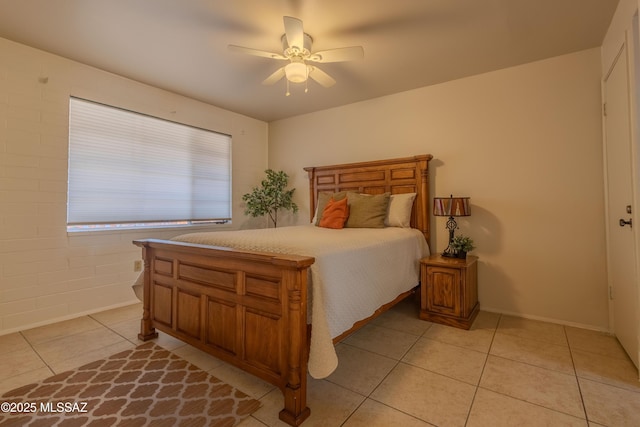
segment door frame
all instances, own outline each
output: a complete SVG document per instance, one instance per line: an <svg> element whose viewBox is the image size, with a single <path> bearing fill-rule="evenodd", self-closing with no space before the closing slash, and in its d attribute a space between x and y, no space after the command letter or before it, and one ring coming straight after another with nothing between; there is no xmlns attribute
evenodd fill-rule
<svg viewBox="0 0 640 427"><path fill-rule="evenodd" d="M640 218L637 214L640 210L640 188L638 184L640 164L639 159L640 150L638 136L638 125L640 109L640 94L636 92L640 89L640 31L638 24L638 15L637 10L633 20L632 29L626 31L623 39L619 41L619 51L608 65L607 70L601 81L601 94L603 105L602 123L604 183L605 209L606 259L607 266L611 265L610 260L610 238L609 227L610 215L608 207L609 193L608 184L606 118L604 112L604 101L606 97L605 84L621 55L626 55L627 65L627 74L629 118L630 127L629 132L632 159L631 164L632 193L631 198L633 212L631 215L634 219L633 236L635 256L635 271L638 279L640 270L640 234L637 230L640 226ZM613 289L610 269L607 267L607 280L609 315L609 329L611 333L615 331L612 294ZM639 288L637 304L640 308L640 280L637 284ZM640 344L640 332L638 338Z"/></svg>

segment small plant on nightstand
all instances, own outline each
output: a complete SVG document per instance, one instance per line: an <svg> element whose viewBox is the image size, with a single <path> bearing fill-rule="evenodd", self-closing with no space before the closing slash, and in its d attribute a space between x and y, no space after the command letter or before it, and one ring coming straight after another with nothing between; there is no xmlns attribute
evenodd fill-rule
<svg viewBox="0 0 640 427"><path fill-rule="evenodd" d="M462 235L456 235L452 240L450 246L451 248L458 258L466 258L466 254L474 249L475 249L474 242L472 238Z"/></svg>

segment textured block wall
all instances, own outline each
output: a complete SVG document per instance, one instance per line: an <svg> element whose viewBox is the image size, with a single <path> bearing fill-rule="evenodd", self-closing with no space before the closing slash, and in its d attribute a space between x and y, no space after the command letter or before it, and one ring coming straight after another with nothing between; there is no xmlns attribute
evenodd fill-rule
<svg viewBox="0 0 640 427"><path fill-rule="evenodd" d="M103 232L67 234L66 217L68 138L68 102L70 94L226 133L233 135L234 200L239 203L242 194L258 182L267 164L267 124L262 122L164 91L0 38L0 335L13 331L137 301L130 287L138 273L133 271L134 261L141 258L140 249L130 243L137 238L168 238L186 230ZM234 204L234 228L243 225L242 209Z"/></svg>

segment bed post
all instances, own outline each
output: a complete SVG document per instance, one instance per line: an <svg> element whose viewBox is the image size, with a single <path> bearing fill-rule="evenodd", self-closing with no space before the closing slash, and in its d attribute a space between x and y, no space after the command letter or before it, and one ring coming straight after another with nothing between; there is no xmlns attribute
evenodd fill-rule
<svg viewBox="0 0 640 427"><path fill-rule="evenodd" d="M304 169L308 174L309 185L310 205L310 221L313 221L314 215L315 217L316 201L317 195L315 189L315 167L305 167Z"/></svg>
<svg viewBox="0 0 640 427"><path fill-rule="evenodd" d="M151 311L150 313L151 306L150 283L150 258L148 255L148 247L142 242L133 242L138 246L142 247L142 254L144 262L143 300L143 316L141 320L141 331L138 335L138 338L143 341L147 341L158 337L158 334L152 326L151 319Z"/></svg>
<svg viewBox="0 0 640 427"><path fill-rule="evenodd" d="M288 270L285 274L288 312L289 346L286 354L288 369L286 373L286 385L283 390L284 398L284 407L279 414L280 419L290 425L297 426L307 419L310 414L310 410L307 406L306 400L307 382L308 347L307 338L307 281L309 264L300 269Z"/></svg>
<svg viewBox="0 0 640 427"><path fill-rule="evenodd" d="M420 216L420 228L423 233L428 244L431 246L430 237L430 216L429 214L430 210L429 187L429 174L428 165L433 156L430 155L420 157L417 163L419 170L421 183L420 187L421 199L424 206L422 207L418 207L418 211Z"/></svg>

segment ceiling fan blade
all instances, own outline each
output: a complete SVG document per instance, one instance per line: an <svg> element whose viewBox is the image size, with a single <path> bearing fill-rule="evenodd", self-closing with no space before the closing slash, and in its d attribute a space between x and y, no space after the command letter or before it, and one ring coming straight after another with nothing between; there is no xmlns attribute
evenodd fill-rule
<svg viewBox="0 0 640 427"><path fill-rule="evenodd" d="M324 87L329 87L333 86L336 82L333 78L323 71L318 68L314 66L310 66L309 77L317 82Z"/></svg>
<svg viewBox="0 0 640 427"><path fill-rule="evenodd" d="M262 82L263 85L272 85L274 84L285 76L285 71L284 67L281 67L273 73Z"/></svg>
<svg viewBox="0 0 640 427"><path fill-rule="evenodd" d="M304 35L303 24L301 20L293 17L285 16L283 18L287 43L290 48L295 47L301 50L304 48Z"/></svg>
<svg viewBox="0 0 640 427"><path fill-rule="evenodd" d="M347 47L327 50L314 53L310 56L309 60L322 63L335 62L340 62L361 59L364 57L364 51L362 46L353 46L351 47Z"/></svg>
<svg viewBox="0 0 640 427"><path fill-rule="evenodd" d="M255 49L240 46L232 45L228 45L228 49L233 52L243 53L255 56L264 57L274 59L279 59L283 60L288 59L281 54L272 52Z"/></svg>

